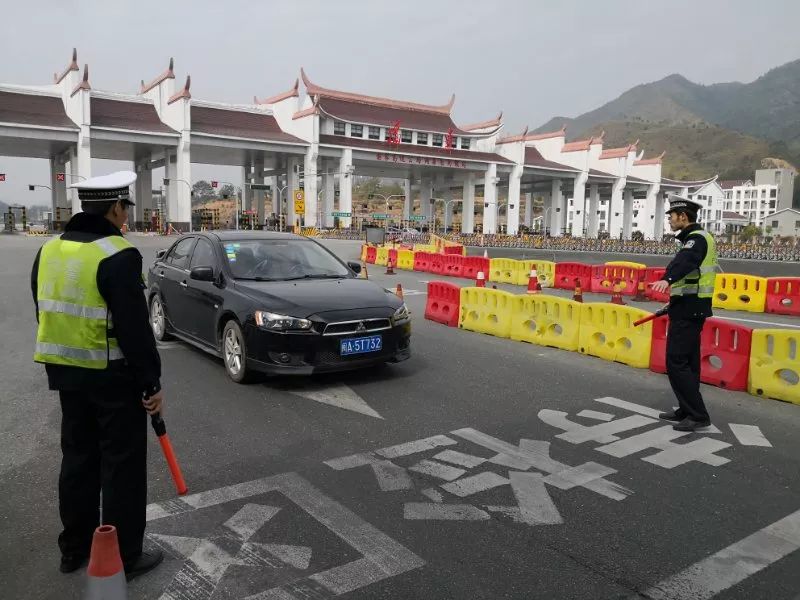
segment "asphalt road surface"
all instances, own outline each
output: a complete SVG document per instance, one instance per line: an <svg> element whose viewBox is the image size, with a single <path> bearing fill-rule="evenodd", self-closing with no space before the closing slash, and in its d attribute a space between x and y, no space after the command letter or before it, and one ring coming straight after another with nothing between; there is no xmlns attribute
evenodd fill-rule
<svg viewBox="0 0 800 600"><path fill-rule="evenodd" d="M271 599L646 599L797 600L800 593L800 407L706 386L702 388L716 429L680 436L652 415L674 404L665 376L586 356L449 328L423 319L426 275L406 271L390 277L374 266L369 277L389 288L400 282L414 317L411 360L371 371L303 379L276 379L242 387L229 382L219 361L179 342L161 344L167 425L191 491L178 500L156 440L151 436L148 542L164 548L168 555L161 568L129 584L129 597L193 600L230 598ZM56 394L47 390L43 368L31 361L35 322L28 283L29 269L41 239L0 235L0 325L3 343L0 391L0 597L81 599L86 573L59 574L57 490L60 414ZM133 237L149 262L164 238ZM344 259L358 257L355 242L325 242ZM769 315L724 315L797 326L798 322Z"/></svg>

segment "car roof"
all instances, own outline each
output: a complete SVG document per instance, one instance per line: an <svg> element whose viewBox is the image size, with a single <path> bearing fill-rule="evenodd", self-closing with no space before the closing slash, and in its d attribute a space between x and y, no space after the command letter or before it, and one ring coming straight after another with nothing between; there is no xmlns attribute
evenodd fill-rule
<svg viewBox="0 0 800 600"><path fill-rule="evenodd" d="M198 233L197 235L203 236L219 242L251 240L286 240L290 239L303 240L309 239L297 234L261 230L257 231L233 230L215 230Z"/></svg>

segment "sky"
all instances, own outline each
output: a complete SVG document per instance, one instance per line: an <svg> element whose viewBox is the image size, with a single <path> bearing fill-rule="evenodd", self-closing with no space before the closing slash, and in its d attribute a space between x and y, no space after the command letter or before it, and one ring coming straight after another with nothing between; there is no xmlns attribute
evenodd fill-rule
<svg viewBox="0 0 800 600"><path fill-rule="evenodd" d="M504 110L505 132L516 133L529 124L533 129L554 116L576 116L612 100L630 87L679 73L696 82L751 81L772 68L800 57L797 24L800 20L800 3L787 0L673 0L665 1L515 0L490 2L467 0L303 0L263 1L40 0L36 2L13 1L13 10L6 4L0 41L0 83L39 85L51 83L54 72L64 70L75 46L81 68L88 62L92 88L137 94L140 79L149 81L164 70L173 56L178 85L191 74L193 98L244 104L289 89L302 65L313 82L330 88L432 104L444 104L455 93L454 121L463 124L489 119ZM48 190L29 192L26 185L49 180L47 161L0 157L0 172L7 173L7 181L0 184L0 199L6 203L49 204ZM241 180L240 170L195 164L191 179ZM93 161L92 172L97 176L131 165L109 161Z"/></svg>

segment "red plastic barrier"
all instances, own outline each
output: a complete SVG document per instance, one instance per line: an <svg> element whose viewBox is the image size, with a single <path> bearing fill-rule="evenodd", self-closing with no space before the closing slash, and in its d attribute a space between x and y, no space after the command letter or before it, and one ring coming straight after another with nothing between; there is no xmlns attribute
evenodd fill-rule
<svg viewBox="0 0 800 600"><path fill-rule="evenodd" d="M434 274L442 275L446 275L445 268L445 255L438 253L434 254L431 254L431 261L430 272Z"/></svg>
<svg viewBox="0 0 800 600"><path fill-rule="evenodd" d="M775 277L767 279L767 294L766 299L765 312L770 313L786 315L800 316L800 277Z"/></svg>
<svg viewBox="0 0 800 600"><path fill-rule="evenodd" d="M456 245L454 246L445 246L443 249L443 253L446 255L456 255L463 256L463 245Z"/></svg>
<svg viewBox="0 0 800 600"><path fill-rule="evenodd" d="M391 262L393 266L393 267L397 268L398 253L397 249L390 249L388 252L388 258Z"/></svg>
<svg viewBox="0 0 800 600"><path fill-rule="evenodd" d="M444 275L456 277L463 277L463 265L464 257L460 255L446 254L444 257Z"/></svg>
<svg viewBox="0 0 800 600"><path fill-rule="evenodd" d="M374 264L376 260L377 250L377 248L373 246L369 246L367 250L366 262L369 263Z"/></svg>
<svg viewBox="0 0 800 600"><path fill-rule="evenodd" d="M428 285L427 301L424 315L426 319L441 323L453 327L457 327L459 318L460 306L460 289L457 285L445 282L437 281L430 281Z"/></svg>
<svg viewBox="0 0 800 600"><path fill-rule="evenodd" d="M708 318L705 323L701 336L701 382L731 390L746 391L748 383L749 363L752 335L752 329L731 323L722 319ZM666 373L666 349L669 320L667 316L654 319L651 348L650 370L659 373Z"/></svg>
<svg viewBox="0 0 800 600"><path fill-rule="evenodd" d="M431 264L431 259L432 255L430 253L420 252L414 252L414 270L424 272L430 272Z"/></svg>
<svg viewBox="0 0 800 600"><path fill-rule="evenodd" d="M647 298L653 301L666 303L669 302L670 296L669 291L663 292L656 292L651 288L651 284L661 279L667 269L663 267L649 267L645 270L646 296Z"/></svg>
<svg viewBox="0 0 800 600"><path fill-rule="evenodd" d="M592 266L583 263L569 262L557 262L555 268L555 276L554 287L558 289L575 290L575 279L579 279L582 290L587 292L591 290L591 282Z"/></svg>
<svg viewBox="0 0 800 600"><path fill-rule="evenodd" d="M643 270L619 265L595 265L591 267L591 291L594 293L603 293L612 294L614 282L618 280L622 287L621 292L623 295L634 296L637 290L639 281L643 274Z"/></svg>
<svg viewBox="0 0 800 600"><path fill-rule="evenodd" d="M490 259L477 256L471 256L467 257L463 257L462 264L462 277L475 280L479 271L482 271L486 280L488 281L490 265Z"/></svg>

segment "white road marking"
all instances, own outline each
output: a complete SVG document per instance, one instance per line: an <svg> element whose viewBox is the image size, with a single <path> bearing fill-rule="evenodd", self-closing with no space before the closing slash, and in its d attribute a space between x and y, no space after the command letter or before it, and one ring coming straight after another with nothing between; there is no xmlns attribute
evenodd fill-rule
<svg viewBox="0 0 800 600"><path fill-rule="evenodd" d="M190 495L177 502L169 501L148 505L146 513L149 522L277 491L353 548L362 558L256 594L249 598L292 600L298 598L292 592L296 588L312 589L321 597L341 594L353 591L371 583L421 567L425 564L423 560L337 502L322 493L297 473L287 473ZM176 584L177 598L203 598L216 589L216 576L231 564L248 564L205 539L193 552L199 568L184 573L184 582L191 586ZM240 530L251 531L253 526L246 527L240 518L228 522ZM191 596L192 586L201 592ZM255 518L259 512L254 510L251 516ZM230 536L234 536L231 529L226 527ZM199 554L204 545L204 552Z"/></svg>
<svg viewBox="0 0 800 600"><path fill-rule="evenodd" d="M466 520L470 521L490 519L490 515L486 512L472 505L463 504L419 503L404 503L404 518L411 520Z"/></svg>
<svg viewBox="0 0 800 600"><path fill-rule="evenodd" d="M484 472L446 484L439 486L446 491L460 497L465 497L483 491L508 484L509 480L493 472Z"/></svg>
<svg viewBox="0 0 800 600"><path fill-rule="evenodd" d="M777 561L800 549L800 510L773 523L749 536L690 566L686 569L668 578L641 592L644 597L654 600L680 600L688 597L694 600L707 600L734 586Z"/></svg>
<svg viewBox="0 0 800 600"><path fill-rule="evenodd" d="M733 434L742 445L751 446L773 447L763 434L758 426L752 425L747 425L730 423L729 426Z"/></svg>
<svg viewBox="0 0 800 600"><path fill-rule="evenodd" d="M556 436L558 438L574 444L580 444L587 441L595 441L602 442L611 437L616 438L615 434L652 424L658 421L638 415L632 416L588 427L584 427L580 430L567 431Z"/></svg>
<svg viewBox="0 0 800 600"><path fill-rule="evenodd" d="M641 459L645 461L669 469L694 461L703 463L713 466L721 466L731 461L727 458L716 456L714 452L731 446L731 444L710 438L701 438L685 444L673 444L668 448L656 454Z"/></svg>
<svg viewBox="0 0 800 600"><path fill-rule="evenodd" d="M323 463L335 470L346 470L376 463L382 460L370 453L359 453L351 455L329 460Z"/></svg>
<svg viewBox="0 0 800 600"><path fill-rule="evenodd" d="M657 419L661 411L613 397L605 397L601 398L596 398L595 401L598 402L624 409Z"/></svg>
<svg viewBox="0 0 800 600"><path fill-rule="evenodd" d="M458 451L447 449L433 456L434 459L446 462L469 468L472 468L480 465L487 461L488 459L463 453Z"/></svg>
<svg viewBox="0 0 800 600"><path fill-rule="evenodd" d="M380 449L375 451L378 454L389 459L400 457L431 450L437 447L453 445L457 444L457 442L443 435L436 435L430 437Z"/></svg>
<svg viewBox="0 0 800 600"><path fill-rule="evenodd" d="M759 320L738 318L722 316L714 314L715 318L718 318L727 320L744 322L749 323L754 323L774 327L795 328L800 329L800 325L791 324L787 323L764 321Z"/></svg>
<svg viewBox="0 0 800 600"><path fill-rule="evenodd" d="M413 489L413 483L406 469L387 460L382 461L371 464L380 488L383 491L392 491Z"/></svg>
<svg viewBox="0 0 800 600"><path fill-rule="evenodd" d="M582 417L589 418L606 422L611 421L614 417L614 415L609 413L600 412L592 410L583 410L576 415Z"/></svg>
<svg viewBox="0 0 800 600"><path fill-rule="evenodd" d="M559 524L564 522L558 510L548 492L541 474L511 471L509 475L511 486L518 503L522 520L528 525Z"/></svg>
<svg viewBox="0 0 800 600"><path fill-rule="evenodd" d="M421 493L434 502L439 503L443 502L443 497L441 493L437 490L433 488L428 488L421 490Z"/></svg>
<svg viewBox="0 0 800 600"><path fill-rule="evenodd" d="M336 384L324 386L316 386L309 384L310 388L297 390L289 390L291 394L340 408L376 418L383 419L383 417L369 406L364 399L349 387L343 384Z"/></svg>
<svg viewBox="0 0 800 600"><path fill-rule="evenodd" d="M147 537L163 549L177 557L183 558L187 558L193 554L196 549L204 540L198 538L147 533Z"/></svg>
<svg viewBox="0 0 800 600"><path fill-rule="evenodd" d="M258 547L266 551L283 562L297 569L304 570L309 567L312 554L312 548L305 546L275 544L258 544ZM250 545L255 546L255 544Z"/></svg>
<svg viewBox="0 0 800 600"><path fill-rule="evenodd" d="M409 470L448 481L454 480L462 476L466 471L462 469L454 467L431 460L425 459L408 468Z"/></svg>

